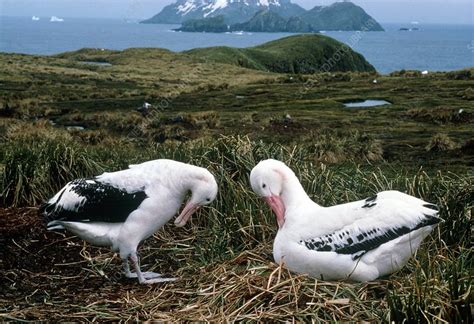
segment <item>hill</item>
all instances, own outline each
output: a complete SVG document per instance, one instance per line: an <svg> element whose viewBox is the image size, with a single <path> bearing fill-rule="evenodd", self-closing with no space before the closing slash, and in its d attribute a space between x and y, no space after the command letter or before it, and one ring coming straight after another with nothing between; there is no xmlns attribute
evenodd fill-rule
<svg viewBox="0 0 474 324"><path fill-rule="evenodd" d="M351 30L374 31L383 31L382 26L369 15L360 7L350 2L338 2L328 6L317 6L301 15L301 19L312 26L313 29L318 30Z"/></svg>
<svg viewBox="0 0 474 324"><path fill-rule="evenodd" d="M197 58L220 63L231 64L252 69L262 70L281 73L313 73L322 71L326 72L345 71L370 72L375 71L373 66L365 60L363 56L355 52L345 45L329 37L315 34L302 35L292 36L269 42L258 46L244 49L225 47L214 47L190 50L185 53Z"/></svg>

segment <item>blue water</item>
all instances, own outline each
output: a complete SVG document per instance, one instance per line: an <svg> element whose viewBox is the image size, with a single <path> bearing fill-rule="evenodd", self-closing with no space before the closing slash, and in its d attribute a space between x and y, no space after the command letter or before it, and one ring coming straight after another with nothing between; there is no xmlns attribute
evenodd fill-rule
<svg viewBox="0 0 474 324"><path fill-rule="evenodd" d="M348 108L362 108L373 107L378 106L391 105L391 103L387 101L383 100L377 100L369 99L364 101L352 102L344 103L344 106Z"/></svg>
<svg viewBox="0 0 474 324"><path fill-rule="evenodd" d="M49 18L41 17L41 21L32 21L30 17L0 17L0 51L31 54L42 54L49 55L86 47L116 49L123 49L133 47L159 47L177 51L187 50L192 48L222 45L238 47L254 46L272 40L291 35L287 33L259 33L225 34L172 32L176 25L153 25L132 23L117 19L65 18L64 22L49 23ZM346 43L365 56L368 61L382 74L402 69L410 69L436 71L454 70L474 66L474 25L434 25L384 24L385 32L328 32L324 34ZM420 31L399 31L399 27L418 27Z"/></svg>

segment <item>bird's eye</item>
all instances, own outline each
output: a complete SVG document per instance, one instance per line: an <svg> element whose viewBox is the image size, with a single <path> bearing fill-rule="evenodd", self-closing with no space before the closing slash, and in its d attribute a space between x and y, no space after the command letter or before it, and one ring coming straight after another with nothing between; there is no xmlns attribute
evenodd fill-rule
<svg viewBox="0 0 474 324"><path fill-rule="evenodd" d="M266 188L266 184L264 184L263 183L262 188Z"/></svg>
<svg viewBox="0 0 474 324"><path fill-rule="evenodd" d="M206 201L209 202L212 200L210 198L206 198Z"/></svg>

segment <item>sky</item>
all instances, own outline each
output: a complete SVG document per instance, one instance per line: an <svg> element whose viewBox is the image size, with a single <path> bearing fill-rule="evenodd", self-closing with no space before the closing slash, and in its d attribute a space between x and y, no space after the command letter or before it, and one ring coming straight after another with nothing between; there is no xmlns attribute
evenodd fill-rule
<svg viewBox="0 0 474 324"><path fill-rule="evenodd" d="M0 16L39 16L46 17L54 15L61 17L121 18L126 19L135 19L148 18L159 12L163 7L177 0L0 0ZM353 2L365 9L370 15L380 22L394 22L407 23L413 21L418 21L422 23L438 23L469 24L474 25L474 0L353 0ZM334 0L292 0L292 2L298 4L307 9L311 8L317 5L326 5L335 2Z"/></svg>

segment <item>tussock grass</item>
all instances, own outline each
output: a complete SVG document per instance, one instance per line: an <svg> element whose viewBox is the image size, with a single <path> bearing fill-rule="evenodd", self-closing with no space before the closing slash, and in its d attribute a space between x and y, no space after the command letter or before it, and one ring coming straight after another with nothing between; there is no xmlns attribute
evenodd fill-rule
<svg viewBox="0 0 474 324"><path fill-rule="evenodd" d="M437 134L436 134L431 138L429 143L427 144L426 149L428 151L436 152L451 151L457 148L458 147L457 145L448 135L439 133Z"/></svg>
<svg viewBox="0 0 474 324"><path fill-rule="evenodd" d="M355 131L345 135L339 136L330 132L317 135L312 134L313 139L310 141L313 143L309 149L316 161L327 163L338 163L350 160L375 161L379 161L383 159L383 149L381 141L373 138L372 136Z"/></svg>
<svg viewBox="0 0 474 324"><path fill-rule="evenodd" d="M472 276L471 214L474 197L472 176L404 170L387 165L383 167L358 166L352 163L329 165L316 163L305 146L289 146L253 141L245 137L222 137L216 141L201 140L139 148L123 143L114 147L85 147L73 142L60 142L50 139L40 140L34 144L19 142L7 147L3 161L5 165L2 190L5 204L32 205L50 196L66 182L76 177L94 175L103 170L117 170L128 164L156 158L171 158L207 167L216 176L220 189L218 197L211 207L202 210L186 229L177 229L170 224L144 243L141 252L144 268L171 273L181 279L176 283L157 286L143 287L113 274L120 271L120 261L108 250L91 247L77 239L45 232L43 225L36 223L28 225L35 234L22 230L14 241L7 240L7 253L14 251L28 260L24 252L38 250L37 255L45 260L37 265L26 264L6 269L17 277L10 276L4 289L9 295L9 303L0 300L3 319L37 319L66 318L78 320L101 320L138 319L208 321L238 320L299 321L406 321L429 322L434 321L459 322L472 320L470 311ZM273 157L284 161L295 171L307 191L315 201L324 206L365 198L379 191L393 189L403 191L439 205L444 222L423 245L405 269L387 278L364 284L322 281L291 273L272 262L272 241L276 232L275 222L269 211L250 189L248 178L251 169L259 160ZM29 304L18 291L45 297ZM53 245L57 251L53 253L40 248L45 245ZM66 256L66 261L48 259Z"/></svg>
<svg viewBox="0 0 474 324"><path fill-rule="evenodd" d="M401 115L405 118L422 122L428 122L436 124L441 124L452 123L456 124L465 123L470 123L474 119L474 115L472 113L464 111L464 109L455 109L443 107L436 107L438 108L425 109L417 108L409 109Z"/></svg>
<svg viewBox="0 0 474 324"><path fill-rule="evenodd" d="M425 147L432 135L443 132L461 144L473 137L470 125L474 111L470 103L472 99L473 79L453 78L447 73L432 73L410 77L403 71L393 76L381 76L374 73L339 72L308 74L280 74L240 68L232 65L200 61L186 55L158 49L132 49L121 51L84 50L48 57L12 54L0 54L0 78L3 86L0 90L0 107L10 106L13 110L4 119L22 119L30 121L46 118L55 122L58 128L73 125L85 126L88 131L101 130L109 136L127 136L137 125L142 134L138 133L137 139L150 138L158 142L192 140L198 138L216 138L221 134L229 135L244 134L254 139L300 144L301 137L311 132L340 131L340 138L347 138L354 131L371 136L381 144L385 161L439 168L448 165L466 169L472 159L465 149L439 160L433 153L427 157ZM179 116L190 116L189 120L197 119L196 128L185 123L152 127L136 110L145 100L155 106L159 121ZM385 99L393 104L389 107L380 107L357 110L343 108L343 102L363 99ZM292 125L269 125L269 120L289 113L293 119ZM77 61L109 61L113 66L93 68ZM461 75L473 74L473 69L452 72ZM204 121L199 114L218 115ZM91 143L100 141L99 137L91 138ZM336 153L330 160L341 160ZM380 82L372 84L375 77ZM259 118L249 118L256 114ZM81 135L73 134L75 139Z"/></svg>
<svg viewBox="0 0 474 324"><path fill-rule="evenodd" d="M5 160L5 169L2 179L2 196L4 205L18 205L26 202L32 205L36 205L64 185L74 177L82 177L89 176L98 170L98 166L93 160L89 159L86 152L75 147L58 141L51 140L40 143L22 142L15 143L15 149L6 153Z"/></svg>

